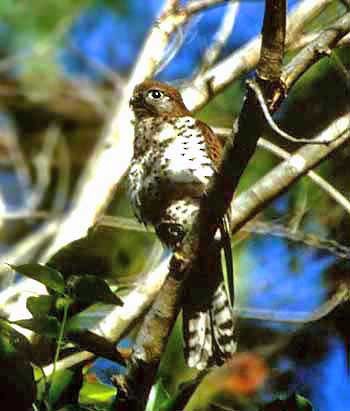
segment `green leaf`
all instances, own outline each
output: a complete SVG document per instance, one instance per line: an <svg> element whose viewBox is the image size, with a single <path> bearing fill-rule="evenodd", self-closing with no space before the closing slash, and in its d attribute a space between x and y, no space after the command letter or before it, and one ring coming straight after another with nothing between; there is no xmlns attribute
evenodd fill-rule
<svg viewBox="0 0 350 411"><path fill-rule="evenodd" d="M61 326L59 322L56 317L50 316L45 316L43 317L37 317L29 319L15 321L13 323L25 328L29 329L33 331L38 334L51 338L57 338Z"/></svg>
<svg viewBox="0 0 350 411"><path fill-rule="evenodd" d="M54 296L46 295L40 295L42 296L34 297L29 297L26 302L27 309L29 310L33 317L40 317L48 315L55 302L55 298Z"/></svg>
<svg viewBox="0 0 350 411"><path fill-rule="evenodd" d="M298 407L297 410L300 411L312 411L313 409L311 402L302 396L297 394L296 397L296 402Z"/></svg>
<svg viewBox="0 0 350 411"><path fill-rule="evenodd" d="M163 402L162 406L160 407L160 411L173 411L184 408L203 379L207 373L203 373L198 375L195 379L181 383L176 393L172 397L167 400Z"/></svg>
<svg viewBox="0 0 350 411"><path fill-rule="evenodd" d="M3 320L0 320L0 360L4 359L13 358L20 358L24 359L31 360L32 357L31 352L31 346L28 340L20 333L13 328L10 324Z"/></svg>
<svg viewBox="0 0 350 411"><path fill-rule="evenodd" d="M308 400L301 396L295 393L285 399L278 399L266 405L263 409L263 411L277 411L281 410L296 411L313 411L312 404Z"/></svg>
<svg viewBox="0 0 350 411"><path fill-rule="evenodd" d="M47 287L61 294L64 293L65 285L63 277L60 272L48 266L39 264L23 264L25 265L11 266L15 271L23 275L38 281L42 283Z"/></svg>
<svg viewBox="0 0 350 411"><path fill-rule="evenodd" d="M108 304L119 305L123 305L122 300L113 293L105 280L92 275L86 275L81 277L75 276L70 277L69 282L69 287L72 297L81 302L86 303L92 304L98 302Z"/></svg>
<svg viewBox="0 0 350 411"><path fill-rule="evenodd" d="M98 382L84 382L84 383L80 392L79 399L79 403L84 404L82 405L94 404L94 405L110 403L114 398L116 394L116 390L114 387Z"/></svg>
<svg viewBox="0 0 350 411"><path fill-rule="evenodd" d="M51 381L51 383L49 391L49 403L53 405L54 404L58 401L62 394L66 389L72 381L74 376L74 372L70 370L59 370L61 371L56 371L56 372Z"/></svg>
<svg viewBox="0 0 350 411"><path fill-rule="evenodd" d="M146 411L159 411L164 403L168 401L170 397L169 393L166 390L161 380L160 378L152 388L146 408Z"/></svg>

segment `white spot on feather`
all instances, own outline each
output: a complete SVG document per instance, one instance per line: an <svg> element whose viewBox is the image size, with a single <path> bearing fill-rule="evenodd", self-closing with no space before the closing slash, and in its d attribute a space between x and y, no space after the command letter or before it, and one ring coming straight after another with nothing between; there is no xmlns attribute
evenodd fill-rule
<svg viewBox="0 0 350 411"><path fill-rule="evenodd" d="M202 144L203 140L203 137L195 133L183 135L176 138L165 150L163 160L165 164L167 161L167 173L173 182L189 183L193 182L197 183L200 182L206 185L213 174L213 168L206 152L198 149L198 145Z"/></svg>
<svg viewBox="0 0 350 411"><path fill-rule="evenodd" d="M170 123L165 123L164 125L159 132L154 135L154 140L158 142L163 142L174 138L175 130L174 131L174 126Z"/></svg>

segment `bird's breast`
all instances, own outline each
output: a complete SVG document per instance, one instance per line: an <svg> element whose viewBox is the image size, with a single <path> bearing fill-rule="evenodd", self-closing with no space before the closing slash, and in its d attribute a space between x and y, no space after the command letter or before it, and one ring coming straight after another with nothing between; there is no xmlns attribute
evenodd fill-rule
<svg viewBox="0 0 350 411"><path fill-rule="evenodd" d="M148 119L142 121L135 127L135 151L129 175L129 191L133 206L138 208L137 214L141 214L143 221L155 224L174 202L187 198L198 198L203 192L214 172L213 165L208 155L204 138L200 128L196 127L196 120L190 116L186 116L166 121L152 121Z"/></svg>

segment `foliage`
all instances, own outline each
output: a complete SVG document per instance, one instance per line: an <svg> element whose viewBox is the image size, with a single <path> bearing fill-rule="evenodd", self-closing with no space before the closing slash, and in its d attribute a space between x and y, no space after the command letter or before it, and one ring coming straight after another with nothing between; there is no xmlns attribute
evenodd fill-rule
<svg viewBox="0 0 350 411"><path fill-rule="evenodd" d="M278 399L268 404L264 407L262 411L277 411L281 410L300 411L312 411L313 407L309 401L303 397L299 395L294 394L287 398L282 400Z"/></svg>
<svg viewBox="0 0 350 411"><path fill-rule="evenodd" d="M32 347L28 340L5 321L0 320L0 355L1 373L0 378L2 385L7 387L4 402L9 404L13 402L13 397L18 398L16 403L19 409L29 408L35 400L40 408L44 406L52 407L58 404L66 405L63 398L70 402L75 397L78 402L79 391L83 402L110 402L114 390L102 384L82 384L82 371L81 367L74 371L68 370L55 371L55 366L62 348L63 340L70 341L70 332L74 331L75 339L78 332L86 331L86 326L81 324L79 315L73 315L83 306L88 306L97 302L107 304L122 305L123 301L111 291L105 280L91 275L81 276L71 275L66 278L58 271L46 265L30 263L11 267L20 274L39 281L47 287L50 294L27 298L27 307L32 315L31 319L18 320L11 323L35 332L37 334L57 342L53 374L48 381L45 375L39 369L37 378L35 379L32 365L36 362L35 358L32 354ZM70 316L75 326L71 326Z"/></svg>

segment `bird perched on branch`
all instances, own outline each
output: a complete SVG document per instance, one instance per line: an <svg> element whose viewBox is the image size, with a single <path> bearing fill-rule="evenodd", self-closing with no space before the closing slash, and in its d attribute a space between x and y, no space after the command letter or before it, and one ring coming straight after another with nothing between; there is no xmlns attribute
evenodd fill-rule
<svg viewBox="0 0 350 411"><path fill-rule="evenodd" d="M141 223L153 225L162 243L173 250L177 248L188 231L199 209L200 200L219 165L222 154L222 144L212 130L204 123L194 118L186 107L179 92L167 84L151 80L146 80L135 88L130 104L135 116L135 130L134 153L129 174L129 195L136 216ZM191 274L185 286L183 301L183 325L185 345L185 355L188 365L200 369L216 364L222 364L236 349L232 311L223 280L220 253L221 246L215 241L206 255L201 257L195 273Z"/></svg>

